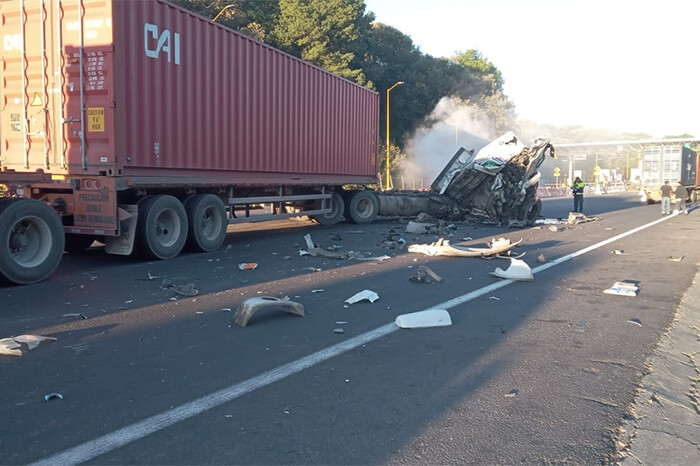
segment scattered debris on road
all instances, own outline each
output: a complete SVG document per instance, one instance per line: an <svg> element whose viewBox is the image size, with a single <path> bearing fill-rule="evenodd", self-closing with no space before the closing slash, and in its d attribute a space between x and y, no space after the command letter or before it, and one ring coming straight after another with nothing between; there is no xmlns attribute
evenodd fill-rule
<svg viewBox="0 0 700 466"><path fill-rule="evenodd" d="M545 263L548 262L548 261L543 253L542 253L537 257L537 261L541 263Z"/></svg>
<svg viewBox="0 0 700 466"><path fill-rule="evenodd" d="M89 317L82 313L65 313L67 314L62 314L62 317L67 318L72 318L89 319L87 318Z"/></svg>
<svg viewBox="0 0 700 466"><path fill-rule="evenodd" d="M640 327L642 327L642 323L640 319L636 318L631 318L626 322L631 323L637 325Z"/></svg>
<svg viewBox="0 0 700 466"><path fill-rule="evenodd" d="M21 335L19 336L0 339L0 354L19 356L23 356L25 352L35 349L42 341L56 341L58 338L35 335ZM23 345L26 345L27 350L23 352Z"/></svg>
<svg viewBox="0 0 700 466"><path fill-rule="evenodd" d="M44 400L47 402L48 402L53 399L63 400L63 395L59 393L55 392L53 392L44 396Z"/></svg>
<svg viewBox="0 0 700 466"><path fill-rule="evenodd" d="M594 221L598 221L600 219L597 217L588 217L581 213L574 212L570 212L566 223L572 225Z"/></svg>
<svg viewBox="0 0 700 466"><path fill-rule="evenodd" d="M242 263L240 264L239 265L239 269L242 270L253 270L257 268L259 264L255 263Z"/></svg>
<svg viewBox="0 0 700 466"><path fill-rule="evenodd" d="M620 250L616 249L616 250L611 251L611 254L620 255L625 255L627 254L623 251L625 250Z"/></svg>
<svg viewBox="0 0 700 466"><path fill-rule="evenodd" d="M344 301L347 304L353 304L367 299L370 303L373 303L379 299L379 295L375 292L367 289L357 293Z"/></svg>
<svg viewBox="0 0 700 466"><path fill-rule="evenodd" d="M190 297L197 296L200 292L194 288L194 283L187 283L189 284L177 285L170 285L170 288L177 294L183 296Z"/></svg>
<svg viewBox="0 0 700 466"><path fill-rule="evenodd" d="M421 311L397 316L395 323L398 327L408 329L438 327L451 326L452 324L451 318L449 312L443 309L433 309L431 310Z"/></svg>
<svg viewBox="0 0 700 466"><path fill-rule="evenodd" d="M489 273L492 275L501 278L519 281L533 281L534 277L530 268L524 261L515 258L511 258L511 264L505 271L498 266L495 271Z"/></svg>
<svg viewBox="0 0 700 466"><path fill-rule="evenodd" d="M299 303L274 297L262 296L264 297L256 297L247 299L238 306L233 322L242 327L246 327L252 315L261 309L274 309L301 316L305 316L305 309L303 305Z"/></svg>
<svg viewBox="0 0 700 466"><path fill-rule="evenodd" d="M506 394L505 395L506 398L512 398L519 394L519 390L517 389L513 389Z"/></svg>
<svg viewBox="0 0 700 466"><path fill-rule="evenodd" d="M344 329L342 328L335 328L333 331L333 333L339 334L343 334L344 333Z"/></svg>
<svg viewBox="0 0 700 466"><path fill-rule="evenodd" d="M522 239L512 244L510 239L503 238L493 239L488 248L476 248L450 245L449 240L441 238L437 241L430 244L418 244L410 245L408 249L409 252L419 253L431 256L471 257L491 256L507 252L522 242Z"/></svg>
<svg viewBox="0 0 700 466"><path fill-rule="evenodd" d="M421 265L413 276L409 277L409 281L420 283L428 283L432 281L439 283L444 279L427 266Z"/></svg>
<svg viewBox="0 0 700 466"><path fill-rule="evenodd" d="M639 286L635 282L629 281L621 281L613 283L613 286L603 291L606 294L625 296L632 297L636 297L639 290Z"/></svg>
<svg viewBox="0 0 700 466"><path fill-rule="evenodd" d="M671 256L668 257L668 260L671 261L677 262L681 262L685 256L686 255L684 255L677 258L675 258Z"/></svg>

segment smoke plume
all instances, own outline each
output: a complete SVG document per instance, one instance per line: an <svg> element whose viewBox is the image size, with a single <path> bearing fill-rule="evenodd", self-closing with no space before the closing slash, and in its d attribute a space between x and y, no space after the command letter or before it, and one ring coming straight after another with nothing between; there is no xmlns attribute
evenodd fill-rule
<svg viewBox="0 0 700 466"><path fill-rule="evenodd" d="M444 97L438 103L433 111L426 119L423 125L417 129L405 146L404 150L408 158L404 172L404 177L408 179L424 179L426 187L430 184L460 148L479 150L489 142L499 136L496 131L485 116L476 112L474 108L468 106L452 97Z"/></svg>

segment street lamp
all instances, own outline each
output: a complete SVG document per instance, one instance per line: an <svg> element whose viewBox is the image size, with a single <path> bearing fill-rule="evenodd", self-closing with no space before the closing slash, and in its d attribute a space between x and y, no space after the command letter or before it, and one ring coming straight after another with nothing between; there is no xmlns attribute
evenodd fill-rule
<svg viewBox="0 0 700 466"><path fill-rule="evenodd" d="M224 6L219 12L212 20L214 22L218 21L217 20L226 10L235 6L234 4L231 4Z"/></svg>
<svg viewBox="0 0 700 466"><path fill-rule="evenodd" d="M390 134L390 107L389 103L390 101L390 91L399 85L404 84L404 81L398 81L386 90L386 144L387 148L386 161L386 189L390 189L390 140L389 142Z"/></svg>

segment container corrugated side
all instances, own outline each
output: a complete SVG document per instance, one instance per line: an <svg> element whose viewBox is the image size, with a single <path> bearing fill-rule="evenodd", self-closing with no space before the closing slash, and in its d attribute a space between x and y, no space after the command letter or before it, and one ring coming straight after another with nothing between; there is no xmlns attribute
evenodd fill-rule
<svg viewBox="0 0 700 466"><path fill-rule="evenodd" d="M1 104L2 166L7 169L81 175L164 176L260 183L369 182L375 181L379 102L377 94L162 0L124 1L63 0L43 3L28 0L22 13L19 2L0 2L3 23L3 98ZM23 37L20 18L25 14L27 19ZM28 66L22 69L23 52Z"/></svg>
<svg viewBox="0 0 700 466"><path fill-rule="evenodd" d="M114 75L116 152L124 174L160 174L173 172L196 176L200 171L235 172L249 180L312 181L319 175L349 176L348 180L372 181L376 174L376 155L378 135L378 95L364 88L166 2L115 2L113 19L114 39Z"/></svg>

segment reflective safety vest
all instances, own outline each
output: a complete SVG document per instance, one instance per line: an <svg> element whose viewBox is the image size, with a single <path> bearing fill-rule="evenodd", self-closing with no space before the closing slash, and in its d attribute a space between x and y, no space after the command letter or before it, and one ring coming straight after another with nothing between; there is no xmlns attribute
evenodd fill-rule
<svg viewBox="0 0 700 466"><path fill-rule="evenodd" d="M583 195L584 191L585 184L581 181L582 182L574 182L571 189L574 195Z"/></svg>

